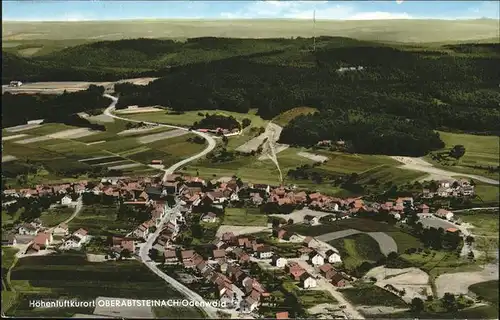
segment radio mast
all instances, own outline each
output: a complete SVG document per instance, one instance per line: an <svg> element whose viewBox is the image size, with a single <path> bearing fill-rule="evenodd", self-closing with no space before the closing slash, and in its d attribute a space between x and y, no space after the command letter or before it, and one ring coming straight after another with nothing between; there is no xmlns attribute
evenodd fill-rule
<svg viewBox="0 0 500 320"><path fill-rule="evenodd" d="M315 9L313 12L313 52L315 52L315 22L316 24L315 15Z"/></svg>

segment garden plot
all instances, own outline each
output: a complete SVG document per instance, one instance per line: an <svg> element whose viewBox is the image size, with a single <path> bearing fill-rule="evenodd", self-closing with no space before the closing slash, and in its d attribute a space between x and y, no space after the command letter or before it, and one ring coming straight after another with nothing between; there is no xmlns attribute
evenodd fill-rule
<svg viewBox="0 0 500 320"><path fill-rule="evenodd" d="M328 160L328 157L320 155L307 152L298 152L297 155L301 156L316 162L323 162Z"/></svg>
<svg viewBox="0 0 500 320"><path fill-rule="evenodd" d="M262 232L271 232L272 230L272 226L273 225L269 224L266 226L243 226L225 225L221 225L217 231L216 235L217 237L221 237L224 233L228 232L232 232L235 236L240 235L255 233Z"/></svg>
<svg viewBox="0 0 500 320"><path fill-rule="evenodd" d="M6 131L11 132L18 132L31 129L36 128L41 126L41 124L23 124L25 125L20 125L12 127L6 128L5 129Z"/></svg>
<svg viewBox="0 0 500 320"><path fill-rule="evenodd" d="M417 268L392 269L380 266L370 270L365 276L367 278L376 278L377 280L375 284L381 288L385 288L386 285L390 285L399 290L405 290L405 294L402 298L405 302L410 303L413 298L419 298L425 300L427 296L432 294L432 289L429 283L429 275L425 272Z"/></svg>
<svg viewBox="0 0 500 320"><path fill-rule="evenodd" d="M112 117L104 114L99 114L101 115L93 116L89 117L88 119L89 121L93 121L107 123L111 123L115 121L115 118Z"/></svg>
<svg viewBox="0 0 500 320"><path fill-rule="evenodd" d="M158 133L140 137L136 139L138 142L143 144L150 143L161 140L175 137L184 135L188 133L188 131L179 129L175 129L177 130L173 130L165 132Z"/></svg>
<svg viewBox="0 0 500 320"><path fill-rule="evenodd" d="M155 318L154 314L150 306L140 306L134 305L130 299L115 298L101 297L97 297L96 300L96 307L94 311L94 315L113 316L111 317L118 318L128 319L135 318L148 318L152 319ZM109 307L105 307L106 303L99 303L99 300L109 300L108 306L120 299L120 304L127 305L130 300L131 307L125 306Z"/></svg>
<svg viewBox="0 0 500 320"><path fill-rule="evenodd" d="M98 156L100 157L96 157L84 159L79 160L79 161L89 165L96 165L112 163L114 162L126 160L126 159L123 158L118 156Z"/></svg>
<svg viewBox="0 0 500 320"><path fill-rule="evenodd" d="M22 140L16 141L13 143L22 144L27 144L44 141L52 139L50 136L39 136L41 137L36 137L24 139Z"/></svg>
<svg viewBox="0 0 500 320"><path fill-rule="evenodd" d="M2 158L2 163L7 162L9 162L17 159L17 157L10 155L3 155Z"/></svg>
<svg viewBox="0 0 500 320"><path fill-rule="evenodd" d="M28 135L26 134L18 134L14 135L2 137L2 141L5 141L17 139L22 137L26 137Z"/></svg>
<svg viewBox="0 0 500 320"><path fill-rule="evenodd" d="M138 128L134 128L125 130L117 133L119 135L123 135L140 133L152 131L156 129L162 128L163 127L155 126L147 126L149 127Z"/></svg>
<svg viewBox="0 0 500 320"><path fill-rule="evenodd" d="M52 138L63 139L75 139L98 133L97 131L92 130L88 128L79 128L77 129L71 129L62 131L48 135Z"/></svg>

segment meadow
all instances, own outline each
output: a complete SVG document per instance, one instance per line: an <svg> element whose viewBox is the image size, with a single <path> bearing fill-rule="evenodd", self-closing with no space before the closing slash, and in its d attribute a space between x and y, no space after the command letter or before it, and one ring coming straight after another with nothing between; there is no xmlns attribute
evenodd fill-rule
<svg viewBox="0 0 500 320"><path fill-rule="evenodd" d="M298 107L291 109L282 113L274 118L273 118L272 122L277 124L283 127L298 116L305 115L317 112L318 111L316 108L306 107Z"/></svg>
<svg viewBox="0 0 500 320"><path fill-rule="evenodd" d="M352 288L348 288L339 290L350 302L356 305L373 306L384 306L398 308L402 308L407 307L407 304L398 296L390 292L371 284L357 284Z"/></svg>
<svg viewBox="0 0 500 320"><path fill-rule="evenodd" d="M494 172L486 169L490 167L497 168L500 164L500 138L497 136L487 136L467 134L438 131L442 140L446 146L441 150L434 152L439 158L435 159L430 155L425 158L437 166L451 171L455 171L461 173L469 173L481 175L498 180L499 176L498 171ZM457 160L447 155L449 151L454 145L462 145L466 148L464 156Z"/></svg>
<svg viewBox="0 0 500 320"><path fill-rule="evenodd" d="M472 233L475 235L488 236L498 236L499 232L499 215L498 211L472 211L468 212L464 212L458 213L455 215L464 222L468 223L473 225Z"/></svg>
<svg viewBox="0 0 500 320"><path fill-rule="evenodd" d="M378 242L368 235L364 234L355 234L347 237L327 242L339 251L345 268L352 271L364 262L375 263L385 256L380 252L380 248Z"/></svg>
<svg viewBox="0 0 500 320"><path fill-rule="evenodd" d="M223 223L225 225L248 226L267 226L267 217L264 213L263 215L258 208L226 208L225 211Z"/></svg>
<svg viewBox="0 0 500 320"><path fill-rule="evenodd" d="M41 43L34 43L32 47L38 47L46 42L47 47L58 48L58 40L71 41L75 43L84 40L90 41L127 39L145 37L184 39L194 37L212 36L217 37L254 38L294 37L329 36L342 36L363 39L393 42L450 42L477 39L491 39L497 37L498 28L494 19L470 20L389 20L341 21L316 20L315 31L312 27L312 15L310 20L268 19L242 20L134 20L125 22L111 21L47 22L20 22L6 21L2 22L2 41L23 45L23 49L27 48L25 40L48 39ZM439 33L434 31L440 29Z"/></svg>
<svg viewBox="0 0 500 320"><path fill-rule="evenodd" d="M70 222L68 226L70 230L76 230L80 228L83 228L89 231L89 234L96 236L105 236L117 234L121 234L124 235L134 230L139 224L132 221L118 220L118 209L116 205L85 205L77 216Z"/></svg>
<svg viewBox="0 0 500 320"><path fill-rule="evenodd" d="M7 310L16 299L16 292L12 290L11 286L9 269L11 269L15 261L15 255L18 250L14 248L10 247L2 247L2 276L1 285L2 283L1 291L2 289L1 296L1 306L3 311Z"/></svg>
<svg viewBox="0 0 500 320"><path fill-rule="evenodd" d="M91 309L87 308L77 309L34 309L29 307L28 303L29 299L40 299L54 297L78 298L84 300L93 299L99 296L144 299L156 299L181 298L180 294L151 272L139 262L134 260L115 262L89 263L84 255L73 253L66 253L49 256L29 257L21 259L13 270L12 275L12 284L19 296L15 304L7 311L7 315L30 317L49 317L53 316L70 317L76 313L93 313ZM193 308L179 308L171 311L170 317L175 318L178 312L179 317L199 316L199 311Z"/></svg>
<svg viewBox="0 0 500 320"><path fill-rule="evenodd" d="M477 295L482 297L482 298L498 308L499 298L499 280L486 281L488 282L477 283L469 287L468 289Z"/></svg>
<svg viewBox="0 0 500 320"><path fill-rule="evenodd" d="M53 227L65 221L73 214L75 209L71 207L54 207L56 208L51 208L41 213L40 220L41 220L44 227Z"/></svg>

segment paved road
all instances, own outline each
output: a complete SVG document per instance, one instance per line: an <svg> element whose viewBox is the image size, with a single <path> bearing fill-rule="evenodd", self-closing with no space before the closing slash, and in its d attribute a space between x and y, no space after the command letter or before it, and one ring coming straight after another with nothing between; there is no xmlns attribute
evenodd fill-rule
<svg viewBox="0 0 500 320"><path fill-rule="evenodd" d="M149 269L160 277L168 283L187 298L193 301L200 303L206 303L204 299L198 294L191 290L175 279L169 276L162 271L156 266L155 262L151 261L149 255L149 251L152 247L155 240L160 234L161 230L162 231L164 223L170 220L171 213L175 211L179 210L179 203L176 207L169 209L169 211L162 220L159 226L155 232L148 237L147 241L143 245L140 250L139 255L142 261ZM218 318L217 313L217 309L208 305L199 308L205 311L207 315L211 318Z"/></svg>
<svg viewBox="0 0 500 320"><path fill-rule="evenodd" d="M381 251L384 255L388 255L391 252L397 252L397 245L393 238L383 232L363 232L358 230L352 229L347 229L339 231L325 234L315 237L317 239L321 241L326 242L337 239L342 238L356 234L363 233L368 235L378 242Z"/></svg>
<svg viewBox="0 0 500 320"><path fill-rule="evenodd" d="M405 169L424 172L434 176L438 176L444 178L451 178L454 176L458 176L465 177L481 181L488 184L499 185L500 183L499 181L488 178L482 176L449 171L442 169L436 168L430 163L421 158L404 157L398 156L391 157L404 164L399 168Z"/></svg>
<svg viewBox="0 0 500 320"><path fill-rule="evenodd" d="M204 138L208 142L208 146L204 150L197 154L178 162L174 164L170 167L164 170L164 174L163 179L165 181L168 175L174 173L178 169L188 163L204 156L210 152L214 149L216 145L216 141L208 134L196 131L190 131L193 133ZM160 126L178 129L182 130L189 131L189 129L182 127L153 122L149 122L137 120L130 119L114 115L112 112L115 108L118 98L112 96L108 94L104 94L105 97L109 98L113 101L106 110L105 108L104 114L114 118L137 123L141 122L147 124Z"/></svg>
<svg viewBox="0 0 500 320"><path fill-rule="evenodd" d="M155 240L160 234L163 228L163 226L170 218L172 212L180 210L178 203L176 207L169 209L169 211L162 220L155 233L149 236L147 240L140 249L139 255L143 263L152 271L171 285L172 287L191 300L192 300L205 305L201 309L211 318L220 318L217 314L218 309L208 305L202 297L173 278L167 275L159 269L149 256L149 251L152 247ZM173 172L187 163L204 156L215 148L216 144L215 140L210 135L192 130L192 132L204 138L208 142L208 146L200 153L178 162L166 169L164 169L165 173L163 179L165 181L168 175L173 173ZM151 122L140 121L117 116L110 112L115 108L118 98L105 94L104 96L109 98L113 101L108 108L104 111L104 115L123 120L133 122L140 122L189 131L188 129L181 127Z"/></svg>

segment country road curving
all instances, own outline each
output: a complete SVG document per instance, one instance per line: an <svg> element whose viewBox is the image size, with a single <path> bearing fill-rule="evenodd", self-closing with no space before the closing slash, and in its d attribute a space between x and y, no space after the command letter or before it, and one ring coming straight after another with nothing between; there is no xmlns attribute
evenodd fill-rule
<svg viewBox="0 0 500 320"><path fill-rule="evenodd" d="M149 259L149 251L152 247L155 240L163 229L163 225L168 221L172 212L179 209L178 206L169 209L169 213L165 215L156 231L151 235L140 249L139 255L143 263L152 271L175 289L186 297L203 306L199 309L204 311L209 318L216 319L220 317L217 313L218 309L215 308L207 303L201 296L173 278L169 276L159 269L154 262ZM208 146L201 152L186 159L179 161L168 168L164 169L165 173L163 177L164 182L167 178L167 175L171 174L184 165L207 154L215 148L216 142L210 135L195 131L191 131L195 134L202 137L208 142ZM188 129L181 127L152 122L140 121L117 116L111 113L119 99L108 94L104 94L104 96L111 99L112 103L105 109L104 114L114 118L132 122L140 122L189 131Z"/></svg>
<svg viewBox="0 0 500 320"><path fill-rule="evenodd" d="M431 163L428 162L421 158L397 156L390 157L404 164L399 168L404 169L424 172L428 174L432 177L437 177L440 179L449 179L455 176L467 177L473 179L489 184L495 185L499 185L500 183L499 181L481 176L478 175L462 173L450 171L434 167ZM423 180L429 180L427 178Z"/></svg>
<svg viewBox="0 0 500 320"><path fill-rule="evenodd" d="M174 164L168 168L164 169L164 173L163 180L165 181L170 173L171 174L184 165L192 161L202 157L209 153L215 148L216 144L215 139L208 134L196 131L191 131L193 133L204 138L208 142L208 146L201 152ZM109 107L105 109L103 113L107 116L114 118L131 122L143 123L153 125L178 129L181 130L190 131L189 129L183 127L153 122L142 121L138 120L130 119L114 115L112 112L115 108L118 98L115 97L108 94L104 94L104 96L112 100L112 102Z"/></svg>

